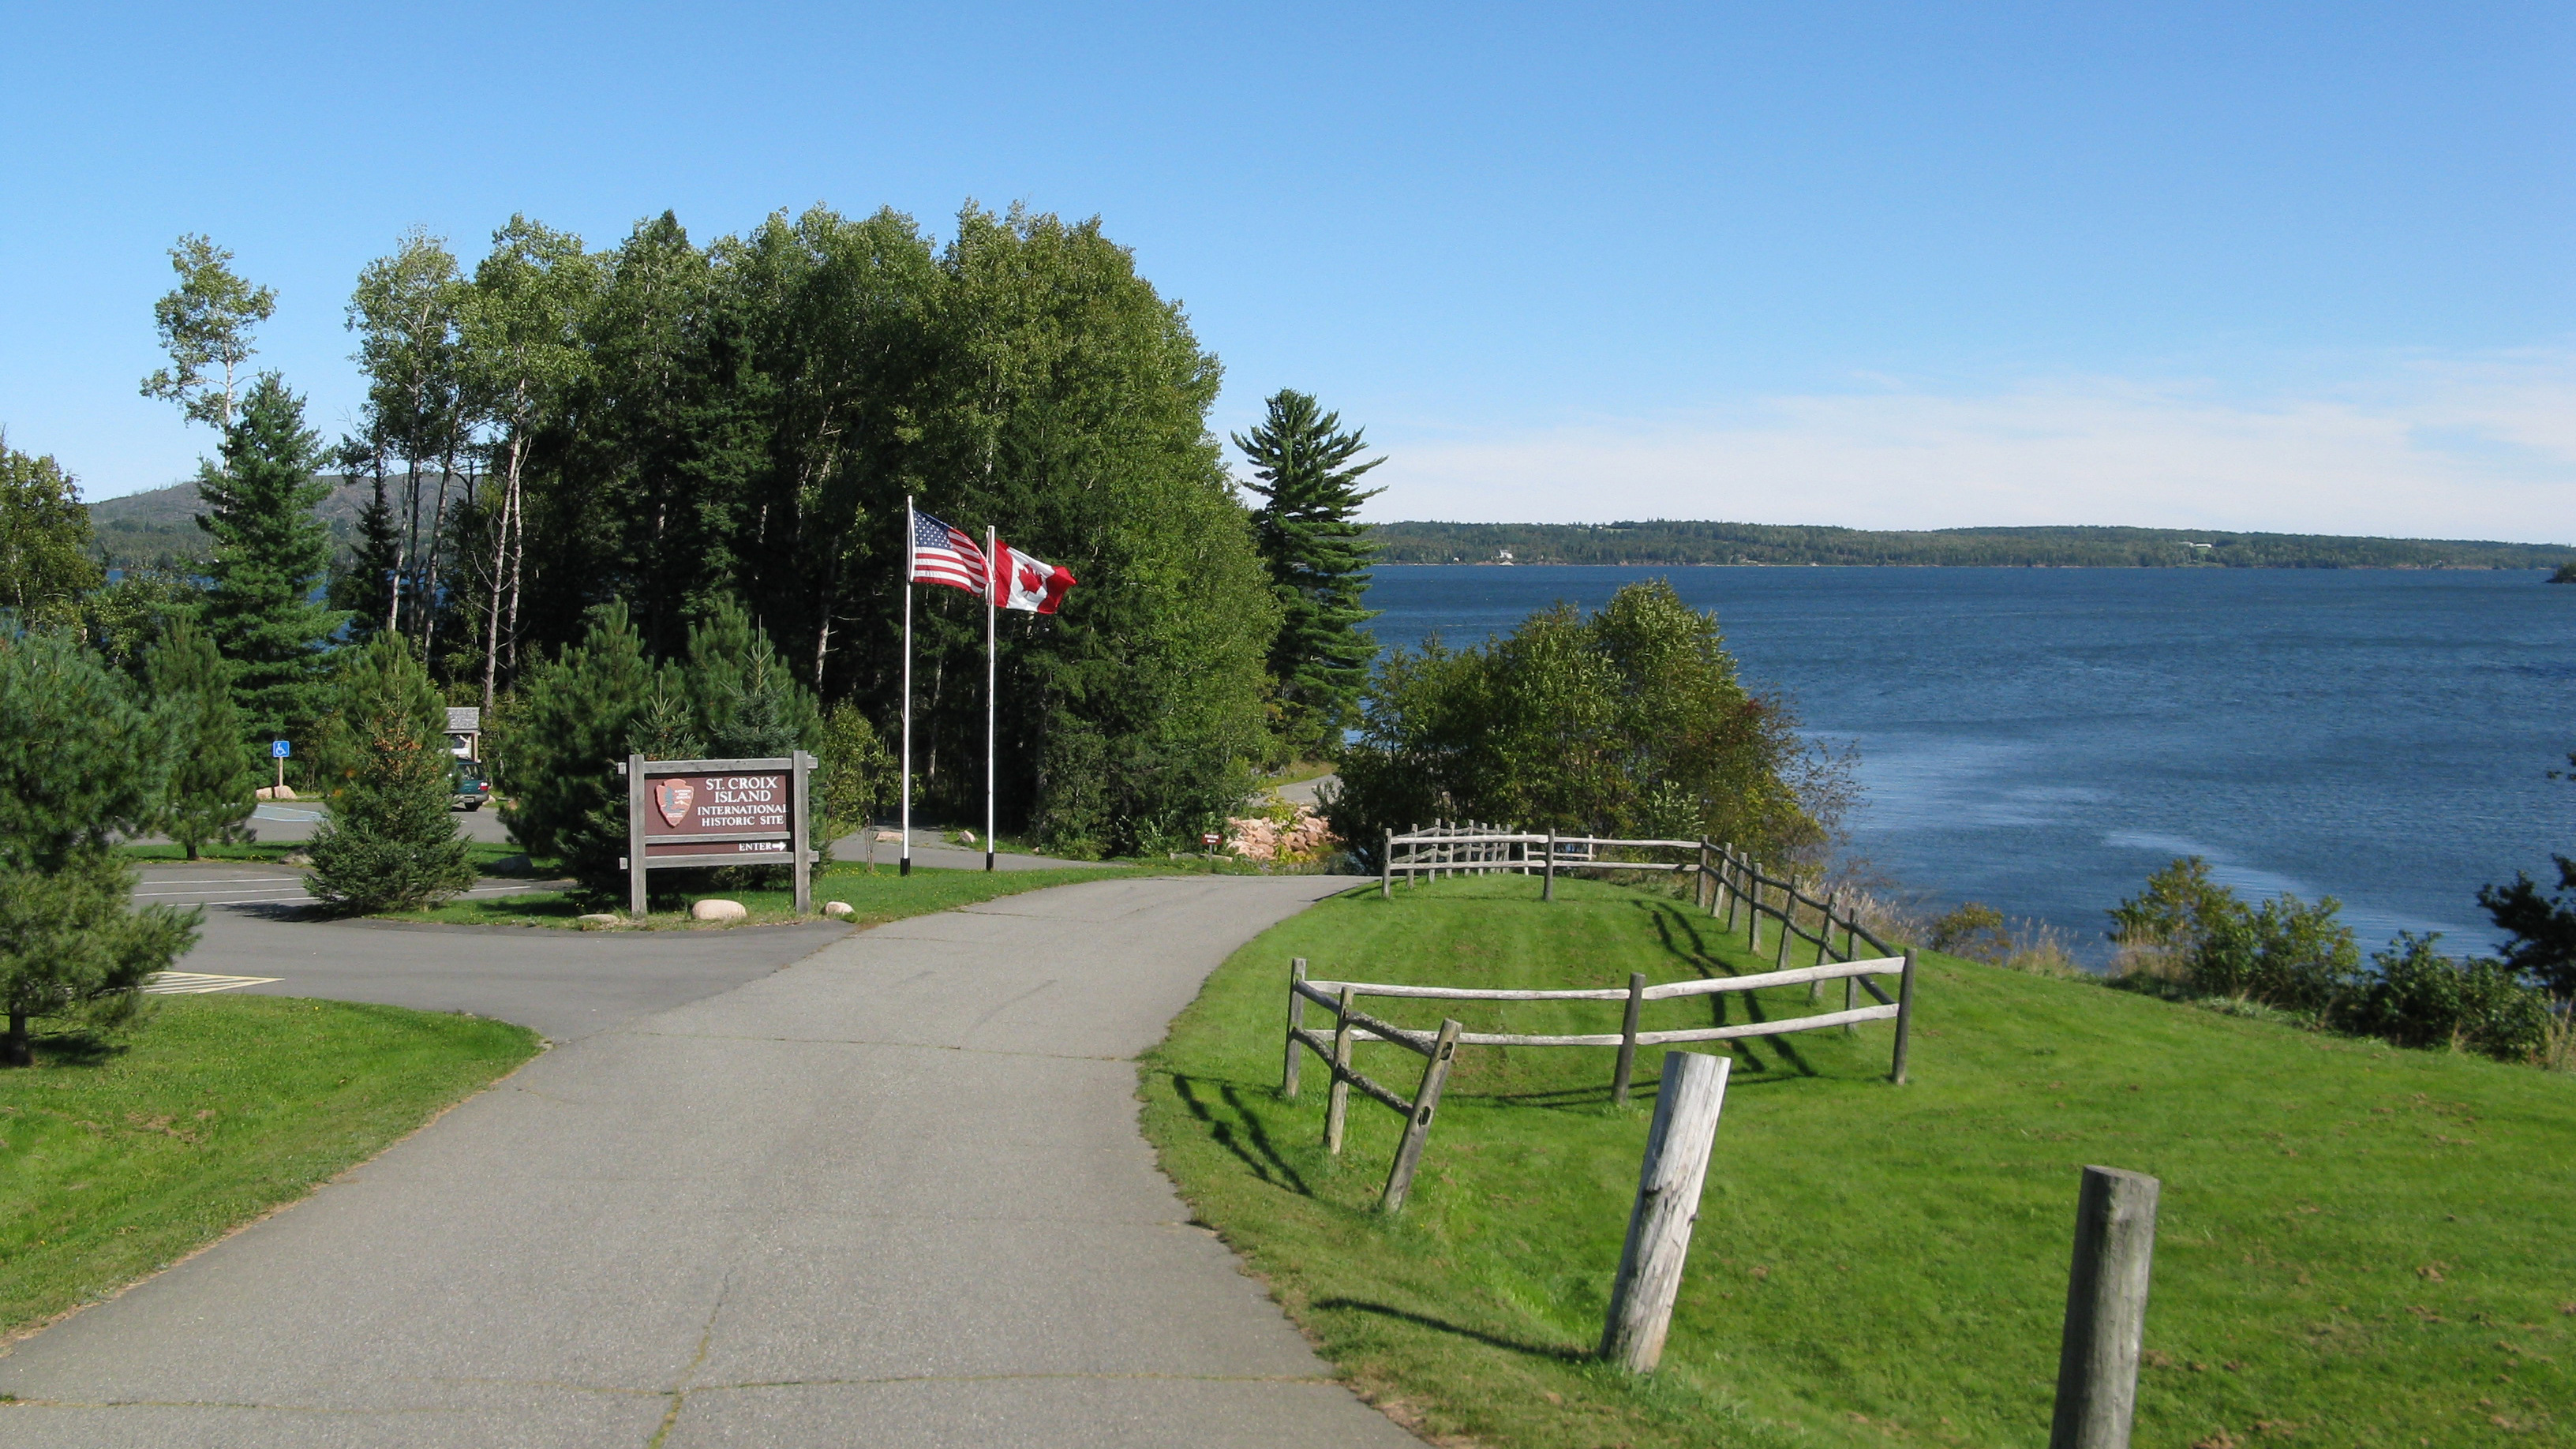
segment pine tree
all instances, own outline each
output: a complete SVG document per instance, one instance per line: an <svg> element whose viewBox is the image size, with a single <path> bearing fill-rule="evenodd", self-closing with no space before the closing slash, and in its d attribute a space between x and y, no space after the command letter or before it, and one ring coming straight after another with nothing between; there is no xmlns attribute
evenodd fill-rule
<svg viewBox="0 0 2576 1449"><path fill-rule="evenodd" d="M1361 504L1383 490L1360 491L1356 482L1384 459L1350 464L1365 446L1361 432L1341 433L1338 413L1323 412L1313 397L1284 388L1268 400L1266 419L1249 434L1233 436L1261 481L1248 486L1267 500L1255 513L1256 539L1284 613L1268 660L1279 698L1281 736L1293 751L1328 755L1338 748L1343 728L1351 722L1377 647L1363 626L1375 613L1362 607L1373 550L1355 516Z"/></svg>
<svg viewBox="0 0 2576 1449"><path fill-rule="evenodd" d="M720 600L708 619L690 629L684 675L697 713L700 734L715 758L778 758L814 744L821 712L810 694L790 676L765 634L756 628L740 605L729 598Z"/></svg>
<svg viewBox="0 0 2576 1449"><path fill-rule="evenodd" d="M331 553L327 529L313 510L329 489L315 474L319 440L303 426L303 404L274 373L263 373L248 389L224 441L222 467L205 470L198 488L210 511L196 520L216 540L203 619L219 650L235 669L234 693L252 738L275 738L301 731L321 714L327 687L323 647L351 616L311 600L312 591L325 580Z"/></svg>
<svg viewBox="0 0 2576 1449"><path fill-rule="evenodd" d="M9 1019L0 1059L21 1066L30 1063L29 1019L84 1011L105 1020L133 1010L144 978L167 967L193 944L199 911L130 904L136 871L113 849L116 837L143 829L160 807L172 754L166 723L138 705L124 681L66 633L40 630L0 638L0 1001Z"/></svg>
<svg viewBox="0 0 2576 1449"><path fill-rule="evenodd" d="M595 896L623 894L615 859L626 852L626 786L615 767L639 743L639 723L657 681L623 602L595 607L583 641L528 672L491 748L501 774L498 783L510 798L501 815L514 837L532 856L553 858Z"/></svg>
<svg viewBox="0 0 2576 1449"><path fill-rule="evenodd" d="M186 615L170 618L161 639L145 655L145 676L154 708L168 720L177 748L162 821L165 832L185 849L187 860L197 860L204 842L238 840L242 823L254 812L258 767L246 744L239 711L232 699L231 672L210 640Z"/></svg>
<svg viewBox="0 0 2576 1449"><path fill-rule="evenodd" d="M362 647L346 651L337 679L338 707L325 721L319 750L329 779L329 816L309 847L313 865L307 886L319 898L350 913L416 909L471 887L476 874L450 814L454 764L446 745L444 703L405 637L383 633Z"/></svg>

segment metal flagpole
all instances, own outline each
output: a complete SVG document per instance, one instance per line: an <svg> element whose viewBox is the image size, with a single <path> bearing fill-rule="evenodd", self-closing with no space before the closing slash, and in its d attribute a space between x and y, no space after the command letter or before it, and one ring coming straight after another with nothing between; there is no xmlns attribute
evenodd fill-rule
<svg viewBox="0 0 2576 1449"><path fill-rule="evenodd" d="M996 870L995 823L995 758L997 659L997 584L1001 574L996 548L995 529L988 524L986 548L987 577L985 581L988 609L987 759L986 763L987 817L985 867L988 872Z"/></svg>
<svg viewBox="0 0 2576 1449"><path fill-rule="evenodd" d="M906 499L905 568L901 585L903 596L902 718L900 808L901 847L899 876L908 876L911 868L910 793L911 779L912 673L912 596L910 592L913 571L916 534L913 497L908 494Z"/></svg>

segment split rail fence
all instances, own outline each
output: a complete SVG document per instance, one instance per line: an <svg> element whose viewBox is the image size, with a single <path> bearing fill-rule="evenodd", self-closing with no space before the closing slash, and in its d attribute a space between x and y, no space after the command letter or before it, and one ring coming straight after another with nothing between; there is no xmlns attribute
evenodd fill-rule
<svg viewBox="0 0 2576 1449"><path fill-rule="evenodd" d="M1788 970L1793 941L1812 945L1816 964L1857 962L1864 943L1882 959L1903 955L1859 923L1836 891L1813 896L1791 879L1770 875L1745 852L1708 840L1630 839L1523 832L1482 822L1435 821L1431 826L1386 835L1381 860L1381 895L1390 897L1397 875L1410 882L1450 875L1513 873L1542 875L1542 899L1554 900L1554 874L1562 870L1663 872L1694 876L1694 899L1731 934L1741 928L1752 953L1763 953L1768 935L1778 968ZM1866 980L1846 977L1845 1010L1859 1010L1861 989L1891 1003ZM1904 1081L1902 1033L1893 1079ZM1820 1000L1824 976L1811 982L1810 1000ZM1683 856L1679 860L1634 858L1646 853Z"/></svg>

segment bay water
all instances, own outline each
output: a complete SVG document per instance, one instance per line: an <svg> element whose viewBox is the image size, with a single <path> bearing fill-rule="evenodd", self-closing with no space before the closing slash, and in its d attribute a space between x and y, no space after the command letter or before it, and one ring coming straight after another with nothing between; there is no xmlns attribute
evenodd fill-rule
<svg viewBox="0 0 2576 1449"><path fill-rule="evenodd" d="M1936 910L1970 899L2066 930L2080 959L2106 961L2105 912L2176 855L2200 855L2242 895L2336 896L2367 952L2402 930L2443 932L2452 953L2489 951L2496 934L2474 902L2477 888L2524 870L2550 881L2549 852L2576 854L2576 783L2546 778L2576 747L2576 589L2525 571L1428 566L1380 568L1367 597L1381 645L1412 647L1436 633L1453 646L1479 642L1560 599L1595 608L1632 580L1665 577L1691 606L1715 612L1750 687L1786 694L1817 741L1857 747L1862 800L1849 821L1853 850L1907 896Z"/></svg>

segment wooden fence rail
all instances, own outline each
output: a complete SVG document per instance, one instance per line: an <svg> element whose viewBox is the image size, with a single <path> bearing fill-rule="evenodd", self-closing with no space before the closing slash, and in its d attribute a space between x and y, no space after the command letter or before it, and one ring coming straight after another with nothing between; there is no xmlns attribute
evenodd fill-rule
<svg viewBox="0 0 2576 1449"><path fill-rule="evenodd" d="M1348 1068L1350 1045L1380 1041L1428 1055L1440 1040L1467 1046L1617 1047L1621 1055L1613 1086L1614 1100L1625 1102L1636 1047L1776 1036L1878 1020L1897 1023L1890 1078L1902 1083L1910 1026L1915 960L1911 950L1899 956L1822 964L1750 975L1647 985L1642 975L1632 975L1626 988L1516 989L1455 987L1308 978L1304 957L1292 964L1287 1055L1282 1094L1293 1098L1298 1092L1299 1042L1336 1064L1336 1094L1346 1081L1401 1112L1409 1106L1391 1092ZM1622 1028L1616 1032L1561 1034L1470 1032L1445 1019L1438 1033L1395 1025L1357 1009L1362 997L1489 1002L1584 1001L1627 1003ZM1640 1030L1639 1009L1643 1003L1816 983L1839 978L1866 989L1877 1004L1776 1020L1668 1030ZM1330 1039L1301 1025L1307 1001L1334 1012L1335 1029ZM1898 975L1899 991L1892 997L1867 977ZM1338 1113L1327 1117L1327 1146L1338 1151Z"/></svg>
<svg viewBox="0 0 2576 1449"><path fill-rule="evenodd" d="M1864 944L1882 959L1904 955L1861 924L1834 891L1818 898L1792 879L1770 875L1748 853L1710 840L1635 839L1531 833L1478 822L1435 821L1431 826L1386 835L1381 858L1381 896L1391 898L1394 879L1401 874L1410 883L1447 874L1542 873L1542 899L1553 900L1555 874L1562 869L1669 872L1694 876L1693 898L1732 935L1741 916L1747 947L1758 956L1765 951L1765 920L1771 921L1775 963L1787 970L1793 941L1812 945L1817 964L1856 963ZM1844 1011L1822 1024L1849 1027L1880 1016L1860 1004L1863 990L1884 1007L1900 1004L1859 973L1839 973L1845 981ZM1601 854L1605 852L1688 852L1689 859L1660 861ZM1837 976L1830 973L1808 978L1811 1001L1822 1000L1822 983ZM1900 1030L1895 1080L1904 1080L1904 1033Z"/></svg>
<svg viewBox="0 0 2576 1449"><path fill-rule="evenodd" d="M1412 1033L1356 1011L1352 1004L1357 993L1346 988L1332 997L1303 989L1307 961L1296 957L1293 965L1282 1095L1292 1099L1299 1094L1300 1045L1322 1057L1333 1076L1326 1121L1326 1150L1338 1156L1344 1143L1349 1088L1354 1087L1403 1116L1407 1122L1382 1193L1381 1209L1390 1214L1401 1213L1454 1058L1461 1023L1447 1018L1436 1032ZM1426 1056L1424 1074L1413 1098L1409 1100L1357 1071L1352 1063L1353 1047L1362 1040L1390 1041ZM1330 1039L1303 1026L1303 1006L1314 999L1336 1012L1336 1028Z"/></svg>

